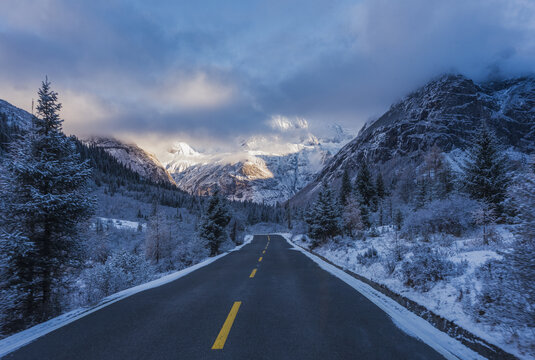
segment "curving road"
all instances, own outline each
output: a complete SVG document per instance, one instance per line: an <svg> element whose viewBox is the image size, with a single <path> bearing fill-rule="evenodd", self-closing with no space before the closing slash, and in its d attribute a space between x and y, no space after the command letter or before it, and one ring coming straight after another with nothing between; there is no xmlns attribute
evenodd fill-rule
<svg viewBox="0 0 535 360"><path fill-rule="evenodd" d="M50 333L8 355L7 359L277 359L442 359L440 355L427 345L401 331L384 312L347 284L323 270L301 252L293 250L281 236L254 236L252 243L182 278L162 286L139 293L104 308Z"/></svg>

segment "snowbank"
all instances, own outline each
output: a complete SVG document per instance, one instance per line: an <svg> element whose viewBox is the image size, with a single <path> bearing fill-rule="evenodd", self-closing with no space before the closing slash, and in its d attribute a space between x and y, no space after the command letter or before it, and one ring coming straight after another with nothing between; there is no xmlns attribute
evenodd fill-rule
<svg viewBox="0 0 535 360"><path fill-rule="evenodd" d="M289 244L319 265L323 269L328 272L337 277L359 292L375 304L391 317L395 324L403 331L412 336L421 340L433 348L447 359L483 359L485 358L465 346L458 341L445 334L423 319L417 316L390 298L332 265L326 262L314 255L293 244L290 238L291 234L281 234Z"/></svg>
<svg viewBox="0 0 535 360"><path fill-rule="evenodd" d="M164 285L181 278L191 273L196 270L206 266L225 256L230 252L239 250L244 246L250 243L253 239L253 235L246 235L243 244L236 247L230 251L208 259L190 267L164 276L155 280L127 289L111 295L101 300L98 304L88 308L82 308L76 309L8 337L0 340L0 358L55 330L103 308L135 294Z"/></svg>

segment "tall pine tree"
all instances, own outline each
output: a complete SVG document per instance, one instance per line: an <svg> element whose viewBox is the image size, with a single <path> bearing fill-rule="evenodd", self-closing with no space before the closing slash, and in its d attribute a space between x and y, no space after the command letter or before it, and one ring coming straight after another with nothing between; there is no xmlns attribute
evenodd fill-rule
<svg viewBox="0 0 535 360"><path fill-rule="evenodd" d="M226 239L227 235L226 227L229 223L231 219L226 205L222 197L220 196L218 191L216 191L210 200L206 211L201 220L199 227L199 236L207 241L207 246L210 251L210 256L214 256L218 254L221 243Z"/></svg>
<svg viewBox="0 0 535 360"><path fill-rule="evenodd" d="M359 192L364 205L369 207L374 204L376 194L375 192L375 188L372 182L372 178L366 162L364 160L360 166L357 176L355 184L355 190Z"/></svg>
<svg viewBox="0 0 535 360"><path fill-rule="evenodd" d="M340 203L342 206L346 206L348 202L348 198L350 197L352 190L351 181L349 175L348 169L344 169L341 185L340 194Z"/></svg>
<svg viewBox="0 0 535 360"><path fill-rule="evenodd" d="M62 133L62 119L58 116L62 105L58 102L57 93L51 90L48 79L43 82L38 94L37 116L33 117L30 129L13 144L2 165L0 179L3 215L1 219L1 247L9 249L7 260L13 275L1 282L4 289L17 299L5 310L11 311L14 315L6 326L8 331L14 331L47 319L60 311L58 297L66 270L77 265L82 250L77 237L78 225L89 217L93 211L94 201L88 194L87 181L91 174L89 165L81 160L73 142Z"/></svg>
<svg viewBox="0 0 535 360"><path fill-rule="evenodd" d="M341 230L341 226L340 209L335 199L331 190L328 186L326 182L323 182L318 198L314 204L310 209L306 219L309 226L309 234L314 240L313 247L317 246L324 242L328 239L340 234Z"/></svg>
<svg viewBox="0 0 535 360"><path fill-rule="evenodd" d="M375 193L378 199L380 200L384 198L386 194L385 195L385 190L384 181L382 175L383 174L379 171L377 175L375 189Z"/></svg>
<svg viewBox="0 0 535 360"><path fill-rule="evenodd" d="M469 154L469 158L465 166L465 188L473 199L480 200L494 207L498 215L502 215L503 209L502 204L506 196L507 186L509 182L507 175L505 160L499 151L495 135L484 125L477 134L474 139L474 145Z"/></svg>

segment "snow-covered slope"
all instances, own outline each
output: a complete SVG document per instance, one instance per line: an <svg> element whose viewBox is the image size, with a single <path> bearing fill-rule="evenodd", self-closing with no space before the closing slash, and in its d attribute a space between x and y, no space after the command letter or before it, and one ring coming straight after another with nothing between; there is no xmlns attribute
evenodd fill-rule
<svg viewBox="0 0 535 360"><path fill-rule="evenodd" d="M361 130L356 138L341 149L329 162L313 181L295 197L296 202L305 201L313 197L318 188L318 184L325 180L334 184L338 184L345 168L353 174L364 159L374 165L387 164L392 169L407 163L411 159L418 161L422 154L435 144L447 153L457 150L463 150L470 146L474 133L484 122L494 131L503 145L525 153L535 151L535 77L527 77L479 84L461 75L444 75L421 88L392 106L384 115Z"/></svg>
<svg viewBox="0 0 535 360"><path fill-rule="evenodd" d="M31 114L26 111L16 107L5 101L0 99L0 114L4 114L7 120L7 126L16 126L22 128L27 127L30 123L32 118Z"/></svg>
<svg viewBox="0 0 535 360"><path fill-rule="evenodd" d="M180 188L190 193L202 195L211 194L217 187L228 199L273 204L287 200L314 178L314 176L337 151L353 137L349 132L336 125L331 127L326 136L319 139L308 131L308 125L304 119L290 120L286 118L277 117L272 120L272 127L280 132L269 136L254 136L240 141L241 149L235 152L222 154L201 153L192 149L189 145L182 143L175 143L162 160Z"/></svg>
<svg viewBox="0 0 535 360"><path fill-rule="evenodd" d="M138 147L136 144L126 144L116 139L107 137L92 137L82 141L87 145L102 148L124 165L130 168L144 178L157 183L169 184L176 185L173 179L160 162L155 156Z"/></svg>

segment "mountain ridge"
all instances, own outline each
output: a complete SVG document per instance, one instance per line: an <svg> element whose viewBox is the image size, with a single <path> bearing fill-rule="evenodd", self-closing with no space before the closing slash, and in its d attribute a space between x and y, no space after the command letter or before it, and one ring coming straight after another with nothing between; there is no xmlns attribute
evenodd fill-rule
<svg viewBox="0 0 535 360"><path fill-rule="evenodd" d="M349 132L338 125L332 125L329 136L319 139L309 131L307 121L299 118L292 122L281 118L275 118L272 126L280 132L270 136L254 136L240 141L241 149L235 152L219 154L199 153L189 146L179 145L180 148L192 149L193 153L171 148L163 162L167 170L170 171L180 189L196 195L209 195L217 189L230 200L245 201L273 204L286 201L307 184L334 153L353 137Z"/></svg>
<svg viewBox="0 0 535 360"><path fill-rule="evenodd" d="M447 74L436 78L392 105L383 115L360 130L357 137L344 146L326 165L317 175L314 180L293 197L292 201L299 203L313 198L321 182L326 181L339 185L344 169L354 173L363 160L375 166L393 162L401 158L417 159L434 144L447 153L457 149L464 150L468 148L476 130L485 123L495 133L502 144L507 147L512 147L521 152L532 153L535 148L535 77L529 76L498 81L478 83L460 74Z"/></svg>

